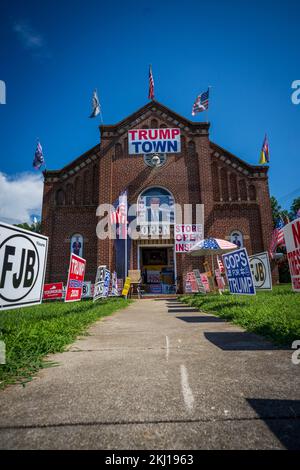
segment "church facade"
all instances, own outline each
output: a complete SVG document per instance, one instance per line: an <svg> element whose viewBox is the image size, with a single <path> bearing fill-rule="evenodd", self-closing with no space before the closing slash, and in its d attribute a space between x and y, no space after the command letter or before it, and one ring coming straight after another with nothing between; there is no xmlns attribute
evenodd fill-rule
<svg viewBox="0 0 300 470"><path fill-rule="evenodd" d="M230 240L247 248L248 255L268 250L273 227L268 182L268 168L249 164L211 141L209 137L209 122L193 122L179 115L156 101L152 101L115 125L100 125L101 142L61 169L44 172L44 188L42 218L42 232L49 237L49 247L46 278L46 282L66 282L71 250L83 256L87 260L85 280L94 282L98 265L106 265L111 271L116 269L116 250L114 240L108 239L102 240L97 237L96 228L99 218L96 214L97 207L102 204L113 204L123 191L127 190L129 204L146 204L149 199L157 201L163 200L178 204L204 205L204 235ZM128 269L141 269L144 274L145 290L154 293L164 293L164 281L168 284L179 284L181 291L186 273L197 268L204 271L203 258L193 257L187 253L175 253L173 227L168 238L151 239L144 237L131 241ZM151 155L131 155L128 150L128 136L131 129L180 129L180 152L161 154L161 165L151 165Z"/></svg>

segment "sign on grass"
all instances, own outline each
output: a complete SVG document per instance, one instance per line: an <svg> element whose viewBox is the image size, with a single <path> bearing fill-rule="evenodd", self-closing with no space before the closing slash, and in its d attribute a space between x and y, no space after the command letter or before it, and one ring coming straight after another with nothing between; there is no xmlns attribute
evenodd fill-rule
<svg viewBox="0 0 300 470"><path fill-rule="evenodd" d="M251 270L247 250L244 248L238 250L230 252L230 253L223 255L223 261L225 266L226 274L229 286L229 289L232 294L249 295L255 295L256 293Z"/></svg>
<svg viewBox="0 0 300 470"><path fill-rule="evenodd" d="M93 299L94 301L100 298L103 298L108 296L109 287L110 283L110 272L107 268L106 265L100 265L102 266L98 266L95 283L94 288L94 294Z"/></svg>
<svg viewBox="0 0 300 470"><path fill-rule="evenodd" d="M87 281L83 282L82 294L81 298L91 298L92 296L92 285L91 281Z"/></svg>
<svg viewBox="0 0 300 470"><path fill-rule="evenodd" d="M44 284L43 293L43 300L59 300L63 298L63 284L64 283L61 282L57 283L52 283Z"/></svg>
<svg viewBox="0 0 300 470"><path fill-rule="evenodd" d="M72 253L70 258L70 262L68 278L65 297L65 302L81 301L83 284L85 272L86 260Z"/></svg>
<svg viewBox="0 0 300 470"><path fill-rule="evenodd" d="M0 309L7 309L27 306L41 303L43 295L43 288L46 265L48 245L48 238L42 235L13 226L4 223L0 223Z"/></svg>
<svg viewBox="0 0 300 470"><path fill-rule="evenodd" d="M293 290L300 293L300 217L292 222L286 225L283 229L286 246L289 265Z"/></svg>
<svg viewBox="0 0 300 470"><path fill-rule="evenodd" d="M272 278L270 265L268 252L259 253L254 255L249 256L251 270L255 287L256 289L261 290L272 290Z"/></svg>

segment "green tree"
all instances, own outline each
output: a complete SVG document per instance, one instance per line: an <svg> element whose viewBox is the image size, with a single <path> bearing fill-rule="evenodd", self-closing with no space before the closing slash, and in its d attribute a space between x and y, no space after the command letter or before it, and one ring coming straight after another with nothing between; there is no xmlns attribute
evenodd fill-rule
<svg viewBox="0 0 300 470"><path fill-rule="evenodd" d="M291 219L295 219L297 212L300 208L300 197L298 197L294 199L291 205L290 213L290 217Z"/></svg>
<svg viewBox="0 0 300 470"><path fill-rule="evenodd" d="M37 233L41 233L41 223L39 220L38 222L30 224L30 225L27 223L13 224L16 226L22 228L26 230L32 231Z"/></svg>

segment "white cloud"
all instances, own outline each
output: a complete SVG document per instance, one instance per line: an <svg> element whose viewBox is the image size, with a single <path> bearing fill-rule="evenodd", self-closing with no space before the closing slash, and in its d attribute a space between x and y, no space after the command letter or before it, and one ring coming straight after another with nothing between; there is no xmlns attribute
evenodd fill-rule
<svg viewBox="0 0 300 470"><path fill-rule="evenodd" d="M39 215L41 211L43 191L43 176L39 173L21 173L11 177L1 172L0 173L0 220L10 224L27 222L28 223L32 222L32 215Z"/></svg>
<svg viewBox="0 0 300 470"><path fill-rule="evenodd" d="M34 56L41 57L48 54L46 50L43 36L37 32L33 30L33 29L27 21L22 20L17 22L13 25L13 30L17 35L20 41L25 49L31 50Z"/></svg>

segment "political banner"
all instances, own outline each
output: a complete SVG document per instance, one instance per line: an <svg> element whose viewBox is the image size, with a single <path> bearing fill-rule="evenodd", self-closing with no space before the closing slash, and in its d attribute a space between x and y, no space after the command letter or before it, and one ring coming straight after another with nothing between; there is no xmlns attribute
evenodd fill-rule
<svg viewBox="0 0 300 470"><path fill-rule="evenodd" d="M63 298L63 284L64 283L61 282L57 283L52 283L44 284L43 293L43 300L59 300Z"/></svg>
<svg viewBox="0 0 300 470"><path fill-rule="evenodd" d="M175 253L185 253L190 251L194 244L203 239L203 224L175 224Z"/></svg>
<svg viewBox="0 0 300 470"><path fill-rule="evenodd" d="M163 128L161 129L133 129L128 131L128 149L129 155L156 153L181 153L180 128Z"/></svg>
<svg viewBox="0 0 300 470"><path fill-rule="evenodd" d="M246 248L241 248L243 249L236 250L222 256L228 282L230 292L233 294L246 295L255 295L256 293L255 287L250 266L250 263Z"/></svg>
<svg viewBox="0 0 300 470"><path fill-rule="evenodd" d="M129 292L131 283L131 281L130 277L126 277L124 285L122 290L122 294L123 296L127 296Z"/></svg>
<svg viewBox="0 0 300 470"><path fill-rule="evenodd" d="M81 301L81 298L85 272L86 260L78 256L73 253L71 253L68 278L66 289L65 302Z"/></svg>
<svg viewBox="0 0 300 470"><path fill-rule="evenodd" d="M184 288L185 293L189 294L193 293L192 287L190 282L186 280L185 285L185 290Z"/></svg>
<svg viewBox="0 0 300 470"><path fill-rule="evenodd" d="M264 252L249 256L250 265L254 283L256 289L261 290L272 290L272 277L270 265L268 252Z"/></svg>
<svg viewBox="0 0 300 470"><path fill-rule="evenodd" d="M87 281L83 282L82 294L81 298L91 298L92 296L92 288L91 290L92 285L91 281Z"/></svg>
<svg viewBox="0 0 300 470"><path fill-rule="evenodd" d="M300 218L298 218L290 223L286 225L283 229L286 246L287 254L289 265L290 272L291 276L292 288L295 292L300 292Z"/></svg>
<svg viewBox="0 0 300 470"><path fill-rule="evenodd" d="M95 301L100 298L104 298L108 296L110 277L110 272L107 268L106 265L100 265L97 269L96 277L94 286L94 290L93 301Z"/></svg>
<svg viewBox="0 0 300 470"><path fill-rule="evenodd" d="M200 273L201 280L206 292L210 292L210 286L207 274L205 273Z"/></svg>
<svg viewBox="0 0 300 470"><path fill-rule="evenodd" d="M198 292L206 294L206 289L203 283L201 278L201 274L199 269L194 269L193 271L195 275L196 280L198 287Z"/></svg>
<svg viewBox="0 0 300 470"><path fill-rule="evenodd" d="M0 309L4 310L13 308L24 307L41 303L43 296L43 289L47 257L48 245L48 238L42 235L13 226L8 224L0 223Z"/></svg>
<svg viewBox="0 0 300 470"><path fill-rule="evenodd" d="M186 273L186 283L189 283L191 287L192 293L198 293L198 285L195 274L193 271Z"/></svg>
<svg viewBox="0 0 300 470"><path fill-rule="evenodd" d="M111 280L110 293L111 296L117 296L119 295L118 288L118 284L117 273L114 271L111 276Z"/></svg>

